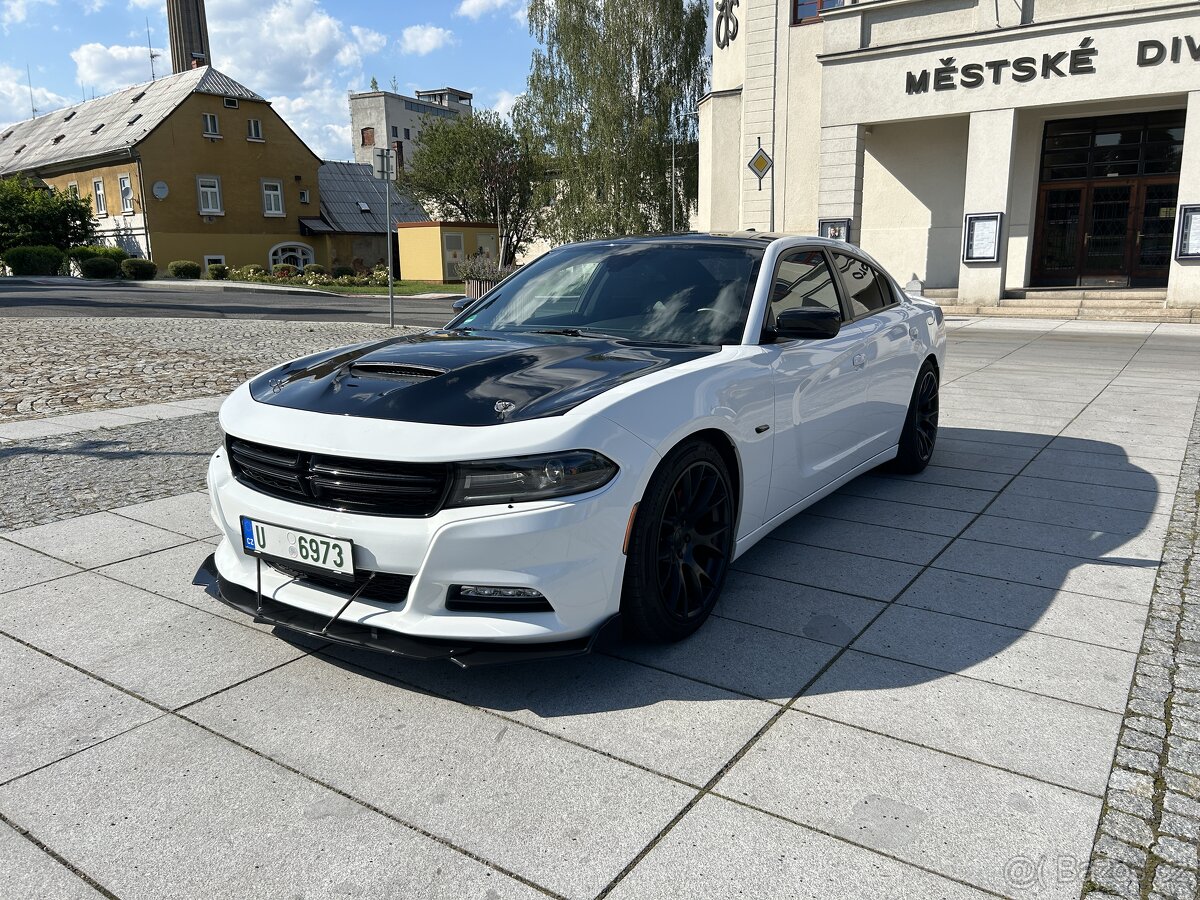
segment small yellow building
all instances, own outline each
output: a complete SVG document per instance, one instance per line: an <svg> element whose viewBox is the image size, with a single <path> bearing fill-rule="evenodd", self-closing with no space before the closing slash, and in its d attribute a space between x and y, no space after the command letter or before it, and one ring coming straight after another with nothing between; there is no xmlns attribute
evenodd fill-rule
<svg viewBox="0 0 1200 900"><path fill-rule="evenodd" d="M301 218L320 216L319 169L321 162L264 98L207 65L145 83L0 129L0 176L26 172L58 190L72 190L92 199L102 241L158 262L161 268L175 258L230 265L331 263L322 242L313 242L303 233Z"/></svg>
<svg viewBox="0 0 1200 900"><path fill-rule="evenodd" d="M439 221L400 223L397 227L400 275L403 279L433 282L450 282L463 280L457 271L457 264L471 255L481 254L490 259L498 259L498 229L494 224L482 223Z"/></svg>

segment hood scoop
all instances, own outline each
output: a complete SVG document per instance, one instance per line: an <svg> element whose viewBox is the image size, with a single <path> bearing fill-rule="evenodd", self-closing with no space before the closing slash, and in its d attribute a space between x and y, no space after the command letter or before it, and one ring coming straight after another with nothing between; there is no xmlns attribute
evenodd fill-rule
<svg viewBox="0 0 1200 900"><path fill-rule="evenodd" d="M355 376L366 376L390 378L398 378L408 380L422 380L437 377L447 373L447 369L430 366L417 365L383 361L360 361L353 363L350 367L350 375Z"/></svg>

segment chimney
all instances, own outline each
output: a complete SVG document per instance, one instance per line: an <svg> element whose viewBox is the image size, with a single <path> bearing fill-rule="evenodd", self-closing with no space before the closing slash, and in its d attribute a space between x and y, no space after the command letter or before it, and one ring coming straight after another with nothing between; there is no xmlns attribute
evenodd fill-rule
<svg viewBox="0 0 1200 900"><path fill-rule="evenodd" d="M177 73L211 64L204 0L166 0L173 71Z"/></svg>

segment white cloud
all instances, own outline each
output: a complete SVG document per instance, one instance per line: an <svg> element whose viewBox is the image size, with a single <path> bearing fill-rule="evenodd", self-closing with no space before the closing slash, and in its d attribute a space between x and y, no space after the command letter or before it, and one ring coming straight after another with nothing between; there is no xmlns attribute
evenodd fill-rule
<svg viewBox="0 0 1200 900"><path fill-rule="evenodd" d="M512 110L520 95L518 95L506 90L501 90L496 93L492 109L504 118L508 118L511 114Z"/></svg>
<svg viewBox="0 0 1200 900"><path fill-rule="evenodd" d="M26 72L0 62L0 124L9 124L30 117L30 95ZM34 85L33 90L33 101L40 114L68 105L71 101L67 98L47 89Z"/></svg>
<svg viewBox="0 0 1200 900"><path fill-rule="evenodd" d="M456 11L456 15L465 16L472 19L477 19L487 13L496 11L512 5L513 0L461 0Z"/></svg>
<svg viewBox="0 0 1200 900"><path fill-rule="evenodd" d="M72 51L70 55L76 66L76 81L100 93L105 93L150 79L149 49L145 46L126 46L118 45L106 46L99 43L87 43ZM155 53L166 54L165 50L155 47Z"/></svg>
<svg viewBox="0 0 1200 900"><path fill-rule="evenodd" d="M402 32L401 43L401 52L405 54L412 54L423 56L454 42L453 32L443 28L427 24L406 27Z"/></svg>
<svg viewBox="0 0 1200 900"><path fill-rule="evenodd" d="M128 5L130 8L149 9L162 9L165 16L165 4L160 0L129 0Z"/></svg>
<svg viewBox="0 0 1200 900"><path fill-rule="evenodd" d="M31 7L41 3L45 5L54 5L57 0L0 0L0 26L7 33L11 25L23 23L27 20Z"/></svg>
<svg viewBox="0 0 1200 900"><path fill-rule="evenodd" d="M82 4L84 8L85 14L91 15L92 14L100 11L105 7L107 0L82 0Z"/></svg>
<svg viewBox="0 0 1200 900"><path fill-rule="evenodd" d="M358 44L358 48L362 53L367 55L379 52L387 46L387 36L367 28L352 24L350 28L351 33Z"/></svg>

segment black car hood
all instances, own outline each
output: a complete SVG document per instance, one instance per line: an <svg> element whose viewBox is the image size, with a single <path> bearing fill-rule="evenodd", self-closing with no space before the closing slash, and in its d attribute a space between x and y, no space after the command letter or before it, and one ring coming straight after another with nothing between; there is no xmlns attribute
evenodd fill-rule
<svg viewBox="0 0 1200 900"><path fill-rule="evenodd" d="M611 388L656 371L717 352L717 347L647 345L618 339L507 332L435 331L331 351L295 361L261 375L249 384L253 398L262 403L322 413L432 424L482 426L558 415Z"/></svg>

